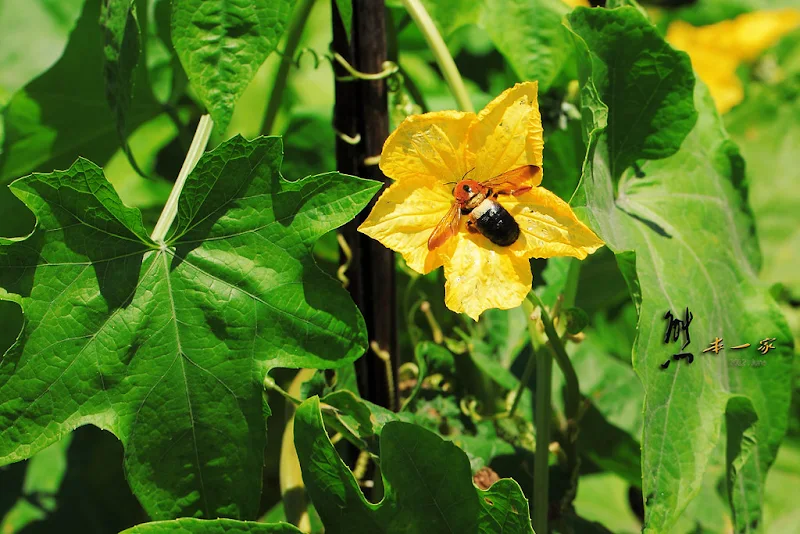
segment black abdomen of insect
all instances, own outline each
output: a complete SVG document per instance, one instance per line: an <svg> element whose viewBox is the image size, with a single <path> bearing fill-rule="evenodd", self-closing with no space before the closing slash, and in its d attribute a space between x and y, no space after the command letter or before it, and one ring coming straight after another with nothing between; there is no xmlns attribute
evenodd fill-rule
<svg viewBox="0 0 800 534"><path fill-rule="evenodd" d="M481 204L471 211L470 216L470 222L478 231L492 242L499 246L510 246L518 240L520 233L520 229L518 224L511 214L501 205L496 201L490 198L486 198Z"/></svg>

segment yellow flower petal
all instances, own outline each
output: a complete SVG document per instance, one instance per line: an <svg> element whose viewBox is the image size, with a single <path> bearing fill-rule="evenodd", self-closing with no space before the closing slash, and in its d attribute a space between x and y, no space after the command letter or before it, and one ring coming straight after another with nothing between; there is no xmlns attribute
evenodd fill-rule
<svg viewBox="0 0 800 534"><path fill-rule="evenodd" d="M500 247L493 244L480 235L461 232L443 247L445 283L445 303L448 308L456 312L464 312L476 321L482 312L489 308L510 309L520 305L530 290L532 283L532 275L529 260L511 253L507 247Z"/></svg>
<svg viewBox="0 0 800 534"><path fill-rule="evenodd" d="M442 111L410 116L404 120L385 142L381 155L380 168L388 176L398 181L416 178L423 178L429 183L458 181L469 170L466 149L467 134L470 126L475 120L475 114L452 111Z"/></svg>
<svg viewBox="0 0 800 534"><path fill-rule="evenodd" d="M500 202L516 220L520 227L521 233L519 239L509 249L513 254L526 258L534 257L545 258L557 256L570 256L582 259L605 244L589 228L577 219L570 206L556 195L541 187L537 187L517 197L500 197Z"/></svg>
<svg viewBox="0 0 800 534"><path fill-rule="evenodd" d="M382 194L366 220L359 226L358 230L374 239L379 241L385 246L401 254L411 269L425 274L442 265L440 250L428 251L427 241L434 228L448 211L453 202L453 196L446 187L439 185L430 186L425 180L417 178L395 183Z"/></svg>
<svg viewBox="0 0 800 534"><path fill-rule="evenodd" d="M543 143L543 134L537 96L538 82L525 82L505 91L486 106L478 115L478 120L469 130L469 151L475 153L475 170L469 178L479 181L484 181L510 170L525 165L533 165L542 166ZM535 186L541 182L542 173L540 171L531 184Z"/></svg>
<svg viewBox="0 0 800 534"><path fill-rule="evenodd" d="M682 21L674 21L668 28L666 38L669 43L676 48L687 52L692 60L693 67L698 76L707 84L719 111L724 113L742 100L744 93L741 82L736 74L736 70L741 62L754 60L786 34L800 25L800 9L785 9L774 11L760 11L741 15L733 19L706 26L696 27Z"/></svg>

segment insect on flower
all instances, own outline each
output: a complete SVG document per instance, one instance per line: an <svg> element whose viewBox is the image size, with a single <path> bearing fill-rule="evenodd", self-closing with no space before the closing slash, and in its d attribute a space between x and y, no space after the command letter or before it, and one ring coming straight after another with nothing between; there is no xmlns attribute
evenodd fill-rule
<svg viewBox="0 0 800 534"><path fill-rule="evenodd" d="M500 246L509 246L516 242L520 234L519 225L513 217L497 200L498 195L505 194L517 196L530 190L530 186L524 185L526 181L530 180L539 168L533 165L528 165L509 171L482 183L471 180L462 180L458 182L453 192L455 200L451 208L436 227L428 240L428 247L430 251L442 245L452 236L456 234L459 228L461 215L469 215L467 226L468 231L481 233L493 243Z"/></svg>
<svg viewBox="0 0 800 534"><path fill-rule="evenodd" d="M444 111L408 116L389 137L381 153L380 167L384 173L395 181L381 196L359 230L401 254L411 269L426 274L443 265L445 278L445 303L452 311L463 312L476 319L488 308L509 309L520 305L533 285L529 259L535 257L571 256L582 259L602 246L603 242L575 216L569 204L540 185L543 177L543 137L536 82L525 82L505 91L478 113Z"/></svg>

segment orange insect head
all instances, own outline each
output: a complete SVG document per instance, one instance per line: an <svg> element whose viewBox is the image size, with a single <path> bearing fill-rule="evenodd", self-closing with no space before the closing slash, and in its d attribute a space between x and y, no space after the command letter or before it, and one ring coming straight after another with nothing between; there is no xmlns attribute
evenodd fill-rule
<svg viewBox="0 0 800 534"><path fill-rule="evenodd" d="M461 180L456 185L453 191L453 194L457 202L462 205L467 203L472 196L483 191L484 187L478 182L474 180Z"/></svg>

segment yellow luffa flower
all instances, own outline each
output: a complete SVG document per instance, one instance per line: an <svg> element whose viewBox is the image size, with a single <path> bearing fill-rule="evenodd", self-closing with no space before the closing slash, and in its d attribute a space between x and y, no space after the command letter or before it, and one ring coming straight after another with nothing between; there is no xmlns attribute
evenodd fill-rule
<svg viewBox="0 0 800 534"><path fill-rule="evenodd" d="M682 21L675 21L668 27L666 39L675 48L686 51L689 55L696 74L706 83L719 111L724 113L743 100L744 93L743 86L736 74L736 70L741 63L755 60L767 49L776 43L781 37L800 25L800 10L792 9L786 9L775 11L760 11L741 15L733 19L706 26L696 27Z"/></svg>
<svg viewBox="0 0 800 534"><path fill-rule="evenodd" d="M475 320L488 308L508 309L520 305L531 288L532 280L529 257L573 256L582 259L603 245L602 241L576 218L569 205L554 194L539 186L542 176L543 133L537 98L538 83L516 84L492 101L478 114L453 111L443 111L410 116L387 139L381 155L380 169L396 182L383 193L359 230L399 253L413 270L425 274L443 265L446 279L446 305L453 311L466 313ZM497 200L516 220L520 228L520 237L511 246L498 246L479 233L469 232L466 227L468 216L461 217L459 231L439 247L429 251L428 238L454 203L453 187L469 172L469 179L481 182L526 165L536 165L539 169L527 184L532 189L517 196L501 195Z"/></svg>

